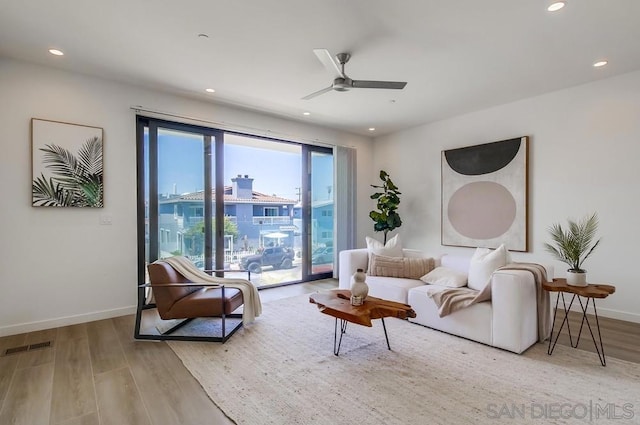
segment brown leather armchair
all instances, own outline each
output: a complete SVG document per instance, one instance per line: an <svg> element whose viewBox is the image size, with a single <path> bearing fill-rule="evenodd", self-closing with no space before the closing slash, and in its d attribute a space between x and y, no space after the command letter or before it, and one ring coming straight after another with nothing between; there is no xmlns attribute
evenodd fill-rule
<svg viewBox="0 0 640 425"><path fill-rule="evenodd" d="M178 319L186 319L175 326L161 334L157 339L192 340L219 341L224 342L238 329L242 326L242 319L227 334L226 327L226 319L230 317L241 318L241 314L232 313L243 304L243 295L239 289L223 287L224 285L212 283L194 283L179 273L169 264L160 262L147 265L151 284L141 285L152 288L158 313L163 320ZM174 336L170 334L196 318L204 317L221 317L221 336Z"/></svg>

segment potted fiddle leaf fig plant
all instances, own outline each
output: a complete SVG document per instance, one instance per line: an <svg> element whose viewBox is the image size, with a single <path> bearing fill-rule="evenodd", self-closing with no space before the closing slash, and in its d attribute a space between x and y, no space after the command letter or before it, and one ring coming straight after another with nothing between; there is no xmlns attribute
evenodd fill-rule
<svg viewBox="0 0 640 425"><path fill-rule="evenodd" d="M597 213L593 213L592 215L584 218L579 221L568 219L568 227L564 228L559 224L555 224L550 227L549 232L554 244L545 243L546 250L559 260L571 266L567 271L567 284L575 286L586 286L586 271L582 267L584 262L592 253L599 244L601 239L594 242L598 226L598 220Z"/></svg>
<svg viewBox="0 0 640 425"><path fill-rule="evenodd" d="M382 190L372 194L369 198L377 200L377 210L374 210L369 213L370 218L374 221L374 229L376 232L381 231L384 233L384 245L387 241L387 233L402 225L402 221L397 211L400 201L399 195L401 194L397 187L392 181L386 171L381 170L379 176L382 181L382 185L370 185L374 188Z"/></svg>

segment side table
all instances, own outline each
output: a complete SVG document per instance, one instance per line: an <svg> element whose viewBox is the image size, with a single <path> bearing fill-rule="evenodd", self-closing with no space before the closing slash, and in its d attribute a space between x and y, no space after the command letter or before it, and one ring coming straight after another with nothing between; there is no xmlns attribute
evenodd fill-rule
<svg viewBox="0 0 640 425"><path fill-rule="evenodd" d="M551 292L559 292L556 302L551 333L549 341L548 354L552 354L562 329L566 323L570 341L570 345L574 348L577 348L585 321L592 338L594 345L602 366L606 366L606 362L597 312L595 302L595 298L605 298L609 295L615 293L615 286L603 284L589 284L585 286L576 286L568 285L565 278L559 278L549 282L545 282L542 286L544 290ZM580 327L576 341L574 345L568 319L568 314L576 298L578 299L583 315ZM556 334L555 341L553 338L553 331L555 327L558 304L561 297L562 298L564 311L564 318ZM599 347L586 312L591 301L594 313L599 343ZM572 294L568 307L565 299L565 293ZM583 298L587 299L583 304Z"/></svg>

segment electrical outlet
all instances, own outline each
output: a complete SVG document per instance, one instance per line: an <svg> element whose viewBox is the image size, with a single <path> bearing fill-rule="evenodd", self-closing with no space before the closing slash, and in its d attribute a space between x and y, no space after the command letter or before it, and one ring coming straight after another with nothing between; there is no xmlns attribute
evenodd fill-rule
<svg viewBox="0 0 640 425"><path fill-rule="evenodd" d="M100 224L103 225L112 225L112 215L110 214L101 214L100 217Z"/></svg>

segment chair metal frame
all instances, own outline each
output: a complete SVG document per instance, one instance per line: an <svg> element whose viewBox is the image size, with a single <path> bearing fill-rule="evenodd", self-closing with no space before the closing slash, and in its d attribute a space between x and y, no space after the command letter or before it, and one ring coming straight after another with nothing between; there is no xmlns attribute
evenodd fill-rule
<svg viewBox="0 0 640 425"><path fill-rule="evenodd" d="M224 304L225 296L225 288L224 284L210 283L197 283L191 282L187 283L147 284L138 285L138 300L134 338L142 340L155 340L196 341L219 342L225 343L243 324L242 320L227 333L226 330L226 318L242 318L242 314L235 313L225 314ZM186 318L182 321L168 330L157 335L153 334L144 334L140 333L141 317L143 310L157 308L155 303L145 304L145 288L153 288L155 287L192 287L215 288L221 288L221 294L222 312L221 316L212 316L211 318L216 317L220 317L222 321L222 336L203 336L171 335L171 333L182 327L196 318Z"/></svg>

